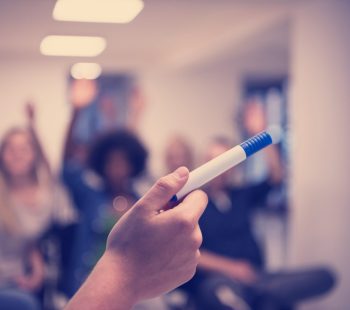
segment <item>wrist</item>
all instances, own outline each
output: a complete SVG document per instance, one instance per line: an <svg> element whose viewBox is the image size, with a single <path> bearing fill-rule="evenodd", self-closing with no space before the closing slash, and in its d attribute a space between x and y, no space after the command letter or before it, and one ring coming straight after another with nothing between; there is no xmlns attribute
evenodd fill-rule
<svg viewBox="0 0 350 310"><path fill-rule="evenodd" d="M131 309L138 301L138 297L136 289L137 281L132 274L128 269L127 265L124 259L116 254L109 251L106 251L98 262L98 266L96 266L97 271L100 275L105 283L106 291L113 299L118 301L116 309Z"/></svg>
<svg viewBox="0 0 350 310"><path fill-rule="evenodd" d="M71 300L65 310L93 309L104 310L130 310L138 301L135 291L135 283L133 283L133 279L125 272L121 257L107 251L103 255L98 262L88 278L80 289Z"/></svg>

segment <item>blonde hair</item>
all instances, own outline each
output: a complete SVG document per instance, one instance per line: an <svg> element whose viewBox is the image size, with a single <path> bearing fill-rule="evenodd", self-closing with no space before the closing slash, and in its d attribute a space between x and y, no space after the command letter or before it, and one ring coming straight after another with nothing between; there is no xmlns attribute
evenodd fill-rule
<svg viewBox="0 0 350 310"><path fill-rule="evenodd" d="M52 178L50 169L43 155L39 145L32 132L28 129L16 127L9 130L3 137L0 146L0 221L2 228L11 233L15 234L18 230L18 222L9 193L10 186L9 177L3 159L4 152L8 142L14 135L19 134L27 135L34 152L35 158L33 162L32 174L33 181L41 188L46 191L52 188Z"/></svg>

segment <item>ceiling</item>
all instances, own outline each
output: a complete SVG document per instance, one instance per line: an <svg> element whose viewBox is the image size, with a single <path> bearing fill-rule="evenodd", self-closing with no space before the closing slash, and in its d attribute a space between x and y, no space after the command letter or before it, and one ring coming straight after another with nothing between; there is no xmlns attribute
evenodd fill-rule
<svg viewBox="0 0 350 310"><path fill-rule="evenodd" d="M107 38L107 48L98 58L84 59L89 61L94 60L111 69L132 70L140 70L154 68L181 68L187 66L213 62L219 59L237 59L241 62L245 55L251 56L257 53L271 55L275 53L285 56L288 49L288 18L292 5L286 0L150 0L144 0L145 4L144 10L130 24L95 24L54 21L51 16L55 0L0 0L0 59L12 58L43 59L48 56L42 56L39 52L39 45L42 38L49 34L82 35L100 35ZM55 58L51 60L69 63L82 59L63 58L59 59Z"/></svg>

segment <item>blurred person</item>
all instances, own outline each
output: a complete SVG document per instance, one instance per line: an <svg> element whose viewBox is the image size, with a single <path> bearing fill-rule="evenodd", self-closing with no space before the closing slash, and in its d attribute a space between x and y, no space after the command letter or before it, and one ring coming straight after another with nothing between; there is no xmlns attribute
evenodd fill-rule
<svg viewBox="0 0 350 310"><path fill-rule="evenodd" d="M86 281L67 306L66 310L83 309L109 309L128 310L141 301L160 295L189 280L195 272L200 254L199 249L202 239L198 221L207 204L207 196L201 191L195 191L190 194L174 208L164 210L171 197L179 191L187 181L189 175L188 168L181 167L172 173L158 180L154 186L127 212L113 228L108 237L106 249L99 261Z"/></svg>
<svg viewBox="0 0 350 310"><path fill-rule="evenodd" d="M191 147L189 142L183 137L179 135L173 135L169 140L166 146L165 151L165 166L167 172L173 171L177 168L181 166L185 166L192 171L194 159L192 147Z"/></svg>
<svg viewBox="0 0 350 310"><path fill-rule="evenodd" d="M267 195L272 188L281 181L283 173L280 166L276 146L270 146L266 151L270 158L269 175L268 179L258 184L250 186L236 187L231 186L229 182L229 175L232 171L222 174L210 182L205 189L209 199L208 206L200 221L203 237L202 255L199 262L198 271L194 278L182 288L194 298L196 305L200 310L213 309L263 309L273 310L290 309L301 300L322 294L330 290L334 282L333 276L329 270L324 268L314 268L296 271L283 271L269 274L264 268L264 255L252 231L251 215L255 207L264 205ZM231 148L231 146L226 139L218 138L209 145L207 155L207 160L214 158Z"/></svg>
<svg viewBox="0 0 350 310"><path fill-rule="evenodd" d="M110 230L116 222L136 201L138 197L133 187L134 180L144 171L148 152L138 138L131 132L124 130L120 130L107 133L99 137L91 147L88 155L86 165L76 164L72 166L68 161L64 161L63 172L63 178L69 189L79 210L81 220L79 224L76 243L74 249L73 258L74 262L72 266L71 274L72 278L68 282L70 294L74 293L92 269L105 249L105 240Z"/></svg>
<svg viewBox="0 0 350 310"><path fill-rule="evenodd" d="M81 110L85 106L81 106L77 104L76 105L73 110L70 122L67 131L66 135L64 148L63 159L65 165L69 165L69 169L73 169L78 168L85 167L87 161L88 153L88 146L87 142L82 140L75 137L74 136L73 132Z"/></svg>
<svg viewBox="0 0 350 310"><path fill-rule="evenodd" d="M0 147L0 274L0 304L9 309L16 307L25 309L26 304L31 309L37 308L35 297L42 288L45 280L45 263L43 255L39 248L39 243L46 232L54 225L63 226L68 225L76 220L76 216L67 195L54 179L48 163L34 129L35 116L33 104L27 104L27 116L29 123L29 129L13 128L3 137Z"/></svg>
<svg viewBox="0 0 350 310"><path fill-rule="evenodd" d="M287 178L284 177L281 181L276 183L277 186L273 186L269 192L266 200L264 203L266 207L262 208L255 208L253 216L252 223L255 235L259 238L259 243L264 246L264 251L265 263L268 268L275 269L281 268L286 260L288 235L288 223L289 208L287 198ZM269 101L268 97L256 96L250 96L242 106L242 129L244 137L250 137L270 126L277 128L281 128L282 124L279 118L282 114L280 109L276 109L272 112L270 103L276 102L276 100ZM270 171L278 171L278 167L273 168L273 164L286 168L283 169L286 173L289 167L285 147L286 143L287 133L284 129L284 138L278 146L273 149L276 151L259 152L243 165L245 184L256 184L268 179ZM281 105L281 97L277 102ZM272 119L271 115L279 116Z"/></svg>
<svg viewBox="0 0 350 310"><path fill-rule="evenodd" d="M271 151L271 147L264 152L257 153L246 165L245 178L248 183L261 182L268 178L270 173L278 172L282 172L282 161L278 147L274 146ZM244 134L244 137L251 137L266 129L270 125L267 120L266 114L263 103L261 101L258 97L252 97L243 105L242 124L242 130ZM281 175L275 183L281 184L283 180Z"/></svg>
<svg viewBox="0 0 350 310"><path fill-rule="evenodd" d="M137 134L140 122L145 106L145 99L140 89L135 85L131 85L131 80L126 76L122 75L118 76L105 76L97 80L71 79L69 91L69 99L72 105L72 114L66 135L64 153L65 160L69 160L72 165L76 164L85 165L87 160L89 145L97 136L120 128L124 128L131 132Z"/></svg>
<svg viewBox="0 0 350 310"><path fill-rule="evenodd" d="M257 97L251 97L244 105L242 118L243 124L242 124L244 129L249 136L256 134L263 130L267 127L267 121L262 101Z"/></svg>
<svg viewBox="0 0 350 310"><path fill-rule="evenodd" d="M137 198L137 194L133 191L133 183L137 177L141 175L145 168L148 155L147 151L143 144L135 134L126 130L120 130L107 133L99 137L95 142L90 150L88 165L91 170L99 177L100 177L107 194L112 198L120 196L124 197L130 206L134 203ZM119 210L123 213L127 210Z"/></svg>

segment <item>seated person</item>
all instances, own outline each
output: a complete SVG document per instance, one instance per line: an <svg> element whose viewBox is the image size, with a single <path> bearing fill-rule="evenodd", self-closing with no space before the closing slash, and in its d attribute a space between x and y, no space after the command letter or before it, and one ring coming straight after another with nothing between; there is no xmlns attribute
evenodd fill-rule
<svg viewBox="0 0 350 310"><path fill-rule="evenodd" d="M33 123L33 112L30 107L29 111L30 129L13 128L3 138L0 147L0 272L0 305L7 309L18 306L22 309L35 309L39 306L35 296L42 289L45 276L44 261L43 256L39 249L39 242L43 235L54 225L65 226L76 222L76 215L66 194L53 178L47 162L35 134Z"/></svg>
<svg viewBox="0 0 350 310"><path fill-rule="evenodd" d="M105 240L110 230L119 218L134 204L138 197L133 188L133 181L145 168L147 153L144 147L135 135L125 130L120 130L107 133L100 137L92 147L87 162L87 168L75 162L71 162L66 158L63 169L63 178L69 189L80 212L80 221L75 242L71 275L74 277L67 281L69 295L74 293L89 273L105 249Z"/></svg>
<svg viewBox="0 0 350 310"><path fill-rule="evenodd" d="M252 233L251 218L253 208L258 205L263 205L266 197L272 186L280 181L282 173L277 168L275 159L270 169L270 178L258 185L235 188L228 185L228 173L221 175L209 183L206 189L209 200L208 206L200 221L203 237L202 255L199 262L198 271L194 278L182 287L193 297L199 310L214 309L287 309L301 300L324 293L330 289L334 281L332 276L328 270L320 268L290 272L283 272L272 274L265 272L263 254ZM230 147L224 140L220 139L213 142L208 149L208 160L213 158L228 150ZM272 158L277 158L275 146L271 146L267 150Z"/></svg>
<svg viewBox="0 0 350 310"><path fill-rule="evenodd" d="M168 173L172 171L181 166L186 166L189 170L193 170L194 156L193 151L189 142L183 137L179 135L172 135L168 140L164 153L165 168Z"/></svg>

